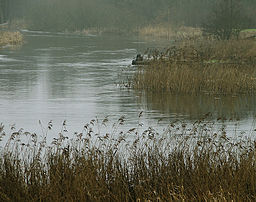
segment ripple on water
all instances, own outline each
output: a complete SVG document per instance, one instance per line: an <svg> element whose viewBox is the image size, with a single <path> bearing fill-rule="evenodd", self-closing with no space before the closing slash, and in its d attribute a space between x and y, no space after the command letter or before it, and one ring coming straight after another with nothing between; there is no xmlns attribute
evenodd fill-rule
<svg viewBox="0 0 256 202"><path fill-rule="evenodd" d="M6 55L0 55L0 61L3 62L22 62L22 60L18 60L16 59L10 58Z"/></svg>
<svg viewBox="0 0 256 202"><path fill-rule="evenodd" d="M108 60L101 62L85 62L67 63L58 63L53 65L53 66L58 67L68 67L77 68L92 67L96 67L100 68L104 66L127 66L131 64L131 60L130 58L127 58L123 59Z"/></svg>

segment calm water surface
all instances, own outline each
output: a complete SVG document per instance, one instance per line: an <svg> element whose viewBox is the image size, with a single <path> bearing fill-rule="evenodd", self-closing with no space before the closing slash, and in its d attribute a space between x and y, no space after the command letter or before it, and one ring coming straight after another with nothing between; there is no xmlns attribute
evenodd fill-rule
<svg viewBox="0 0 256 202"><path fill-rule="evenodd" d="M61 34L29 32L24 32L26 42L22 47L15 50L9 49L0 50L0 121L8 127L12 124L30 131L36 131L40 128L39 120L46 125L51 119L57 128L61 127L61 123L66 120L71 131L77 131L87 122L96 117L103 118L108 115L113 121L124 115L129 126L138 122L138 112L144 111L143 120L146 124L156 126L160 118L163 125L176 118L192 120L196 119L208 112L212 112L215 118L222 116L240 118L243 124L250 124L256 111L256 97L228 97L200 96L196 97L186 96L173 96L165 94L157 95L120 88L118 84L132 74L135 68L130 66L132 59L138 52L142 52L148 48L159 47L167 47L169 44L158 41L150 41L137 38L116 36L84 36Z"/></svg>

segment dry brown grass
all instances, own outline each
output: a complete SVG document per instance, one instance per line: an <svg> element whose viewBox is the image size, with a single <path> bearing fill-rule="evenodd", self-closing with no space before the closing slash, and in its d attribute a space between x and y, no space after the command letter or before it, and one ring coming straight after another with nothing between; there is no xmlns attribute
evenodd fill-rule
<svg viewBox="0 0 256 202"><path fill-rule="evenodd" d="M99 133L97 123L102 127L107 123L93 120L84 126L84 132L75 134L72 140L67 140L65 130L61 131L58 138L53 139L52 144L47 145L45 139L35 134L26 133L21 130L12 133L10 138L3 150L1 150L0 169L0 201L144 201L207 200L233 200L237 201L244 200L256 200L256 154L254 136L250 133L250 138L246 138L244 134L234 131L225 131L225 125L222 121L210 122L205 119L199 120L192 124L176 121L172 122L166 129L165 133L160 135L150 127L144 131L139 126L116 133L118 127L124 123L124 119L120 118L111 133ZM4 130L1 125L0 133L3 137ZM25 142L26 138L30 141Z"/></svg>
<svg viewBox="0 0 256 202"><path fill-rule="evenodd" d="M10 45L17 45L22 44L24 40L23 36L20 32L16 31L17 32L5 31L0 31L0 48L1 46Z"/></svg>
<svg viewBox="0 0 256 202"><path fill-rule="evenodd" d="M201 93L214 94L254 94L256 91L256 43L253 41L244 40L234 41L224 41L204 40L202 41L189 41L183 42L176 46L169 48L164 52L154 51L149 54L153 59L150 65L143 68L139 68L131 82L132 86L137 89L143 89L153 91L166 91L175 94L197 94Z"/></svg>
<svg viewBox="0 0 256 202"><path fill-rule="evenodd" d="M138 31L139 35L145 37L162 38L170 40L179 39L190 39L201 38L202 36L202 32L200 28L186 27L185 26L177 27L166 24L167 25L149 25L138 29Z"/></svg>
<svg viewBox="0 0 256 202"><path fill-rule="evenodd" d="M139 35L143 37L156 38L161 38L169 40L193 40L197 39L197 40L205 38L214 38L214 36L211 36L203 32L202 28L183 26L174 26L170 24L157 24L155 25L150 25L138 28L137 31ZM256 36L256 30L254 29L248 29L246 30L242 30L240 34L239 35L239 39L246 39L251 37L252 38Z"/></svg>
<svg viewBox="0 0 256 202"><path fill-rule="evenodd" d="M132 84L134 88L139 89L143 89L153 91L166 91L175 94L196 94L200 93L215 94L254 94L256 91L256 69L249 66L244 65L243 69L241 70L240 66L233 65L199 64L184 64L180 65L174 64L153 64L146 69L142 69L137 72L135 76Z"/></svg>

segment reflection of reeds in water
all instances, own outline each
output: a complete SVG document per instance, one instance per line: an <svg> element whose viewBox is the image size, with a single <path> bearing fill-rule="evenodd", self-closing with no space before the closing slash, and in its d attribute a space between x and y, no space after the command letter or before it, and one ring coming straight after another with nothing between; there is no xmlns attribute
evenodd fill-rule
<svg viewBox="0 0 256 202"><path fill-rule="evenodd" d="M19 32L2 31L0 33L0 48L1 46L10 45L18 45L22 43L23 41L23 37L21 33Z"/></svg>
<svg viewBox="0 0 256 202"><path fill-rule="evenodd" d="M143 89L151 91L163 91L175 94L196 94L200 93L213 94L254 94L256 89L256 71L255 67L256 63L256 44L252 41L229 41L225 42L213 41L209 41L189 42L185 42L168 49L164 52L155 51L150 55L154 58L149 65L144 68L140 68L135 75L132 84L133 87L137 89Z"/></svg>
<svg viewBox="0 0 256 202"><path fill-rule="evenodd" d="M240 119L252 117L256 113L255 98L254 96L218 96L200 95L196 96L190 95L174 95L166 93L153 93L147 92L145 93L138 93L140 103L145 105L146 108L150 110L155 110L159 111L164 114L171 115L178 115L185 116L190 119L197 119L208 112L212 112L213 114L212 118L227 117L235 119L239 118Z"/></svg>
<svg viewBox="0 0 256 202"><path fill-rule="evenodd" d="M12 133L5 147L1 152L2 156L0 160L0 197L1 201L120 201L136 201L209 200L254 200L256 196L256 162L255 143L253 139L240 137L237 131L227 132L224 124L214 130L215 122L208 121L207 117L197 121L191 125L177 121L170 123L162 135L150 127L146 131L141 131L141 123L129 130L118 132L125 119L121 117L108 132L100 132L108 123L107 118L102 121L94 120L84 126L84 130L80 133L75 133L72 139L68 139L65 121L63 125L63 129L50 145L46 145L46 138L20 130ZM4 127L0 126L0 135L4 137ZM49 131L53 126L51 121L48 126Z"/></svg>

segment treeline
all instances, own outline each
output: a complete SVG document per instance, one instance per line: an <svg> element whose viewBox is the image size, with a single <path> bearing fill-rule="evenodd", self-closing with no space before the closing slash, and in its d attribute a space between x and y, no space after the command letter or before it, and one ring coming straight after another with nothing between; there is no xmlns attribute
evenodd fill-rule
<svg viewBox="0 0 256 202"><path fill-rule="evenodd" d="M59 31L68 30L72 31L90 28L108 28L128 30L134 30L135 28L150 24L167 23L179 25L193 26L199 27L207 21L213 7L220 1L234 1L241 4L241 11L247 14L251 20L248 26L252 27L256 27L256 4L255 0L186 0L102 0L19 0L9 0L10 8L9 7L10 19L22 18L27 22L30 29L39 30L50 30ZM7 0L0 0L1 3Z"/></svg>
<svg viewBox="0 0 256 202"><path fill-rule="evenodd" d="M8 21L9 17L9 13L10 9L9 8L9 4L8 0L0 0L0 24L5 23Z"/></svg>

